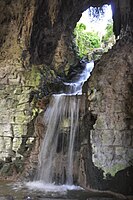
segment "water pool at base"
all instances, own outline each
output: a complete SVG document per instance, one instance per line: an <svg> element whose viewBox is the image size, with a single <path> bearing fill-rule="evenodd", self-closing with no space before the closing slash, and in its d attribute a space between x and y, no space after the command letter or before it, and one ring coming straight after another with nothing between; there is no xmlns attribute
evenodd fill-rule
<svg viewBox="0 0 133 200"><path fill-rule="evenodd" d="M78 186L70 185L72 186L66 185L60 185L48 184L44 184L44 183L39 181L31 182L15 182L17 183L6 181L0 181L0 200L44 200L57 199L61 200L66 199L74 199L70 197L70 194L68 197L68 191L73 191L71 190L77 191L75 190L79 191L83 189Z"/></svg>

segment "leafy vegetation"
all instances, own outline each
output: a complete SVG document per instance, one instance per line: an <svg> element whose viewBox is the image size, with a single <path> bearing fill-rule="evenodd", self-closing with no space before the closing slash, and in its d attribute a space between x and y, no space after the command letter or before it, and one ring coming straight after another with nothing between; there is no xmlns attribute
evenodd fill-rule
<svg viewBox="0 0 133 200"><path fill-rule="evenodd" d="M113 27L112 21L109 21L105 30L105 35L102 36L102 38L101 40L97 32L91 31L93 32L87 32L85 24L81 23L77 23L77 24L74 30L75 39L76 45L78 49L78 53L81 58L85 57L91 54L91 55L94 54L95 50L97 50L99 48L104 48L102 52L106 51L114 44L114 40ZM101 50L100 51L101 53Z"/></svg>
<svg viewBox="0 0 133 200"><path fill-rule="evenodd" d="M99 48L100 46L100 38L96 32L87 32L86 30L86 26L82 23L77 23L76 27L74 31L75 39L76 44L78 48L80 58L81 57L83 57L87 55L89 51L95 48Z"/></svg>
<svg viewBox="0 0 133 200"><path fill-rule="evenodd" d="M102 41L103 43L107 43L112 39L114 39L111 37L114 37L113 29L113 25L112 21L108 21L110 22L107 24L105 31L106 29L106 32L104 36L102 37Z"/></svg>

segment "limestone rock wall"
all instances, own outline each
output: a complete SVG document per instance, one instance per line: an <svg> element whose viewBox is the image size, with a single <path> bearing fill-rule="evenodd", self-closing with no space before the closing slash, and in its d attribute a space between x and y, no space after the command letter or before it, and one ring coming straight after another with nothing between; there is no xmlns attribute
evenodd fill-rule
<svg viewBox="0 0 133 200"><path fill-rule="evenodd" d="M54 73L50 70L48 71L44 70L44 66L33 66L26 71L22 63L15 60L8 60L7 64L5 61L0 63L0 114L1 112L0 119L0 174L3 175L12 176L15 172L20 173L19 169L18 162L21 162L21 167L23 167L24 161L29 154L29 152L34 144L35 135L34 126L34 120L37 114L42 111L45 107L45 102L39 100L51 90L51 86L48 90L48 85L51 81L55 79ZM42 88L45 87L42 92ZM55 90L53 85L52 88Z"/></svg>
<svg viewBox="0 0 133 200"><path fill-rule="evenodd" d="M33 118L32 107L29 103L30 93L33 89L34 90L39 83L38 76L35 77L34 69L29 68L27 72L25 71L29 65L29 54L27 50L29 47L29 40L31 32L32 21L34 10L34 1L21 1L8 0L4 1L0 1L0 25L1 29L0 34L0 114L1 112L0 119L0 162L10 162L22 156L22 151L20 154L19 149L26 135L28 131L28 125ZM9 172L10 175L14 174L10 171L11 165L5 169L8 169L3 173ZM27 141L27 149L29 141ZM2 166L0 164L0 169ZM29 135L32 137L32 134Z"/></svg>
<svg viewBox="0 0 133 200"><path fill-rule="evenodd" d="M131 85L133 84L133 67L132 65L133 61L132 42L127 45L121 41L116 44L108 53L103 55L101 59L96 65L93 72L91 77L88 83L88 99L90 102L89 110L98 117L93 127L93 129L90 136L91 140L92 148L93 161L95 165L103 170L105 174L109 173L114 176L117 172L133 164L133 126L132 128L133 120L133 111L132 107L133 97L133 93Z"/></svg>
<svg viewBox="0 0 133 200"><path fill-rule="evenodd" d="M23 158L27 155L24 155L26 150L28 150L34 138L33 132L34 128L30 125L34 117L34 113L33 104L30 104L29 100L31 91L35 90L35 89L39 82L36 70L35 73L33 69L25 74L25 70L20 64L15 62L11 66L11 63L5 64L3 61L0 71L0 128L0 163L1 163L0 167L2 175L13 175L13 171L11 168L12 162L20 158L24 159ZM8 163L9 167L3 167L2 162ZM16 166L17 170L18 170L17 164ZM32 79L33 77L34 75L34 79ZM36 73L36 78L35 76Z"/></svg>
<svg viewBox="0 0 133 200"><path fill-rule="evenodd" d="M56 80L57 76L63 72L65 67L63 63L68 64L68 59L66 55L69 47L67 39L68 35L63 28L60 30L61 25L58 22L58 18L59 6L57 0L54 3L45 1L36 1L32 0L26 1L2 0L0 3L0 23L1 27L0 36L0 114L0 159L3 161L10 157L14 161L16 157L21 156L23 157L25 150L29 148L27 138L31 136L32 137L34 132L33 127L29 131L29 125L35 114L40 109L36 105L37 101L44 96L58 89L58 80ZM38 47L43 53L47 52L41 46L40 41L45 47L44 41L42 41L42 36L38 37L38 34L42 35L41 30L46 33L46 41L45 39L47 50L48 50L47 40L49 45L54 42L58 44L51 47L53 48L48 52L48 57L53 59L53 53L56 47L56 52L52 63L48 61L46 55L43 58L45 62L50 64L46 66L43 61L41 65L33 65L33 59L30 59L33 51L34 42L38 44L36 39L40 42ZM71 63L75 62L74 54L71 49L71 52L68 57L71 58ZM34 58L35 63L38 63L36 56L39 53L37 49ZM59 29L61 34L56 33ZM54 33L52 27L54 23ZM58 74L54 72L58 70ZM45 4L49 5L46 8ZM62 28L64 23L62 22ZM67 41L67 47L65 46ZM57 85L55 90L55 85ZM55 35L55 38L52 36Z"/></svg>

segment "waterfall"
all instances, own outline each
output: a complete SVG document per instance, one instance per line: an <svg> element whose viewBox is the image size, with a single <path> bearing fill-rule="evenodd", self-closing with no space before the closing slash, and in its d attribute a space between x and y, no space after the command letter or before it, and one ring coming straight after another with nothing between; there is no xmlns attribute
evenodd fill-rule
<svg viewBox="0 0 133 200"><path fill-rule="evenodd" d="M76 131L78 126L79 112L79 99L73 98L74 99L70 99L69 109L70 123L70 136L69 140L68 155L68 163L66 177L66 181L68 185L74 184L73 183L73 175L72 177L73 171L73 153L75 137Z"/></svg>
<svg viewBox="0 0 133 200"><path fill-rule="evenodd" d="M92 71L94 64L93 62L90 63L86 64L86 66L82 73L80 75L77 81L74 81L74 80L70 83L64 83L69 89L66 94L62 93L64 94L53 95L49 106L45 112L44 119L47 124L47 129L44 140L43 141L41 145L41 147L39 155L39 161L37 171L36 180L39 180L44 182L45 183L52 183L55 181L53 180L54 174L54 168L56 160L56 156L57 152L59 136L61 131L61 123L62 125L66 119L68 124L69 130L69 132L66 137L67 137L66 141L67 155L65 163L66 161L66 169L64 177L62 181L64 184L64 182L70 185L74 184L73 183L73 162L74 144L76 132L78 131L79 109L80 104L80 100L78 97L79 94L82 94L82 87L83 83L87 80L90 75L91 70ZM60 159L59 167L61 168L63 164L61 163L64 162Z"/></svg>

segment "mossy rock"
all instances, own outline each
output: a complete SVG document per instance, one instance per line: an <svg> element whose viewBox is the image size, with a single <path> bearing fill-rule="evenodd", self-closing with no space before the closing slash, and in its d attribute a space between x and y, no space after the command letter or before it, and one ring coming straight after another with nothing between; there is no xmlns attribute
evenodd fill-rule
<svg viewBox="0 0 133 200"><path fill-rule="evenodd" d="M0 171L3 166L4 164L4 161L2 160L0 160Z"/></svg>
<svg viewBox="0 0 133 200"><path fill-rule="evenodd" d="M20 159L22 158L15 158L17 159L13 162L15 166L15 168L17 173L22 172L24 169L24 165L23 160Z"/></svg>
<svg viewBox="0 0 133 200"><path fill-rule="evenodd" d="M14 168L13 163L5 163L2 168L1 167L0 174L3 176L12 176L13 174Z"/></svg>

